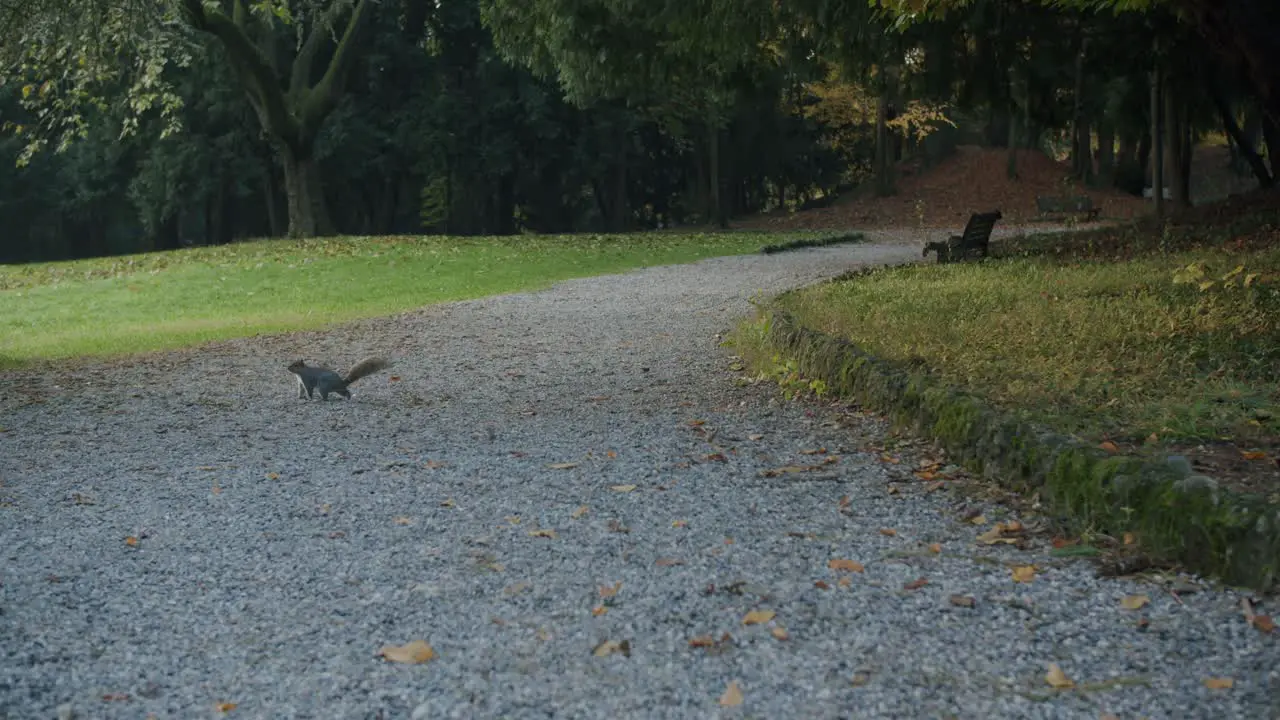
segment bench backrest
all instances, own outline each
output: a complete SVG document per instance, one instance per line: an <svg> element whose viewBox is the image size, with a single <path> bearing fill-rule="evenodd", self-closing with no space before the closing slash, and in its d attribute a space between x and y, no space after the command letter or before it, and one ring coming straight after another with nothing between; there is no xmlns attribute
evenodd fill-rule
<svg viewBox="0 0 1280 720"><path fill-rule="evenodd" d="M989 239L995 223L1002 218L1002 213L998 211L985 213L972 214L961 237L961 244L965 246L973 244L985 244Z"/></svg>

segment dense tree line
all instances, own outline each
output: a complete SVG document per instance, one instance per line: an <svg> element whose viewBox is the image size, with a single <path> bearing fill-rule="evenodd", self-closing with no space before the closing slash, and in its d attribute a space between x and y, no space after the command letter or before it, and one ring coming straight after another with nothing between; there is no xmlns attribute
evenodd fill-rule
<svg viewBox="0 0 1280 720"><path fill-rule="evenodd" d="M847 1L613 0L159 0L45 0L0 4L3 138L0 142L0 261L83 257L277 235L616 231L691 222L725 222L735 214L828 201L836 190L863 182L891 194L895 160L910 155L939 159L957 142L1068 149L1080 179L1141 192L1158 148L1177 202L1188 201L1190 145L1204 132L1226 130L1243 169L1270 186L1277 170L1280 62L1262 30L1280 31L1276 11L1224 12L1245 2L1006 2L973 0L921 3ZM1110 5L1142 4L1141 12L1113 13Z"/></svg>

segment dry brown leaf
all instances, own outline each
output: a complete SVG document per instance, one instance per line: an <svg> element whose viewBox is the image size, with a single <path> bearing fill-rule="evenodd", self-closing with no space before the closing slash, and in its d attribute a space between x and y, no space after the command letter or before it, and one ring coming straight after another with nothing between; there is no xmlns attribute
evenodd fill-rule
<svg viewBox="0 0 1280 720"><path fill-rule="evenodd" d="M851 572L863 572L865 567L859 562L848 559L841 559L837 558L829 560L828 567L833 570Z"/></svg>
<svg viewBox="0 0 1280 720"><path fill-rule="evenodd" d="M774 638L780 641L785 641L789 639L789 634L786 629L780 626L772 628L770 632Z"/></svg>
<svg viewBox="0 0 1280 720"><path fill-rule="evenodd" d="M813 583L815 587L821 590L826 590L830 589L830 585L822 580L818 580Z"/></svg>
<svg viewBox="0 0 1280 720"><path fill-rule="evenodd" d="M227 713L235 710L238 706L238 704L233 702L223 702L215 704L215 710L220 713Z"/></svg>
<svg viewBox="0 0 1280 720"><path fill-rule="evenodd" d="M407 525L411 524L412 520L409 516L397 516L393 518L393 523L397 525Z"/></svg>
<svg viewBox="0 0 1280 720"><path fill-rule="evenodd" d="M661 567L667 567L683 565L685 561L675 558L660 558L655 561L655 565Z"/></svg>
<svg viewBox="0 0 1280 720"><path fill-rule="evenodd" d="M603 605L599 605L591 609L591 614L598 617L604 615L607 611L607 607Z"/></svg>
<svg viewBox="0 0 1280 720"><path fill-rule="evenodd" d="M936 554L940 554L942 550L941 544L936 542L929 544L928 548L930 552Z"/></svg>
<svg viewBox="0 0 1280 720"><path fill-rule="evenodd" d="M686 520L676 520L672 522L672 528L684 528L688 524Z"/></svg>
<svg viewBox="0 0 1280 720"><path fill-rule="evenodd" d="M827 450L824 446L820 448L808 449L802 449L798 452L803 455L807 455L826 454Z"/></svg>
<svg viewBox="0 0 1280 720"><path fill-rule="evenodd" d="M692 638L688 642L689 646L693 648L706 647L714 647L717 641L710 635L703 635Z"/></svg>
<svg viewBox="0 0 1280 720"><path fill-rule="evenodd" d="M619 581L612 586L606 585L600 586L598 591L601 598L606 599L614 597L619 593L623 583Z"/></svg>
<svg viewBox="0 0 1280 720"><path fill-rule="evenodd" d="M736 682L730 682L719 700L720 705L726 707L734 707L739 706L743 703L744 699L743 693Z"/></svg>
<svg viewBox="0 0 1280 720"><path fill-rule="evenodd" d="M265 477L271 480L277 480L280 476L278 472L268 472Z"/></svg>
<svg viewBox="0 0 1280 720"><path fill-rule="evenodd" d="M1099 447L1109 453L1113 454L1119 452L1119 447L1113 442L1109 441L1105 441L1100 443Z"/></svg>
<svg viewBox="0 0 1280 720"><path fill-rule="evenodd" d="M1136 594L1123 597L1121 601L1121 605L1124 609L1131 610L1137 610L1149 604L1150 600L1149 596L1145 594Z"/></svg>
<svg viewBox="0 0 1280 720"><path fill-rule="evenodd" d="M897 535L897 531L895 529L887 528L881 528L879 531L881 535L892 537Z"/></svg>
<svg viewBox="0 0 1280 720"><path fill-rule="evenodd" d="M711 453L704 456L704 461L711 462L721 462L723 463L728 462L728 458L722 453L716 452L718 453Z"/></svg>
<svg viewBox="0 0 1280 720"><path fill-rule="evenodd" d="M577 467L580 464L576 462L564 462L560 463L553 463L546 466L548 469L565 470Z"/></svg>
<svg viewBox="0 0 1280 720"><path fill-rule="evenodd" d="M1076 685L1056 663L1050 663L1045 678L1047 684L1056 689L1069 689Z"/></svg>
<svg viewBox="0 0 1280 720"><path fill-rule="evenodd" d="M960 607L971 608L975 607L976 603L976 599L971 596L956 594L949 595L949 602L953 605Z"/></svg>
<svg viewBox="0 0 1280 720"><path fill-rule="evenodd" d="M1252 451L1242 451L1241 454L1244 460L1265 460L1267 456L1266 452Z"/></svg>
<svg viewBox="0 0 1280 720"><path fill-rule="evenodd" d="M407 664L420 664L433 660L436 656L434 649L423 640L414 640L402 646L384 646L379 650L379 654L388 661Z"/></svg>
<svg viewBox="0 0 1280 720"><path fill-rule="evenodd" d="M850 506L852 501L848 495L842 495L838 502L838 506L841 508L846 508Z"/></svg>
<svg viewBox="0 0 1280 720"><path fill-rule="evenodd" d="M984 515L979 514L971 518L969 522L975 525L983 525L987 523L987 520Z"/></svg>
<svg viewBox="0 0 1280 720"><path fill-rule="evenodd" d="M1015 582L1024 583L1029 583L1034 580L1036 573L1036 569L1034 565L1024 565L1022 566L1017 566L1012 569L1012 576Z"/></svg>
<svg viewBox="0 0 1280 720"><path fill-rule="evenodd" d="M571 519L578 519L585 515L589 510L589 506L583 505L574 510L571 514Z"/></svg>
<svg viewBox="0 0 1280 720"><path fill-rule="evenodd" d="M1229 689L1233 688L1234 684L1233 678L1227 677L1212 677L1204 679L1203 683L1206 688L1215 690L1222 689Z"/></svg>
<svg viewBox="0 0 1280 720"><path fill-rule="evenodd" d="M620 653L626 657L630 657L630 645L628 640L617 641L611 640L607 640L596 646L593 650L593 654L597 657L604 657L616 653Z"/></svg>
<svg viewBox="0 0 1280 720"><path fill-rule="evenodd" d="M621 485L615 485L611 486L611 490L621 493L627 493L631 492L635 490L637 486L633 484L625 484Z"/></svg>
<svg viewBox="0 0 1280 720"><path fill-rule="evenodd" d="M1250 624L1260 631L1268 634L1273 632L1276 628L1276 624L1269 615L1256 615L1250 620Z"/></svg>
<svg viewBox="0 0 1280 720"><path fill-rule="evenodd" d="M1134 533L1130 532L1124 532L1122 538L1123 544L1127 546L1135 544L1136 540Z"/></svg>
<svg viewBox="0 0 1280 720"><path fill-rule="evenodd" d="M555 529L540 529L528 533L530 537L553 539L557 537Z"/></svg>
<svg viewBox="0 0 1280 720"><path fill-rule="evenodd" d="M767 623L775 617L776 612L772 610L754 610L747 613L741 622L745 625L751 625Z"/></svg>
<svg viewBox="0 0 1280 720"><path fill-rule="evenodd" d="M441 507L451 508L455 506L455 502L453 498L448 498L440 503Z"/></svg>
<svg viewBox="0 0 1280 720"><path fill-rule="evenodd" d="M871 676L869 672L862 671L854 673L849 683L854 687L860 687L864 686L870 682Z"/></svg>
<svg viewBox="0 0 1280 720"><path fill-rule="evenodd" d="M794 474L813 471L822 469L824 465L789 465L776 468L763 470L759 473L764 477L778 477L785 474Z"/></svg>
<svg viewBox="0 0 1280 720"><path fill-rule="evenodd" d="M837 581L837 585L843 588L847 588L851 587L852 583L852 577L847 575L840 577Z"/></svg>
<svg viewBox="0 0 1280 720"><path fill-rule="evenodd" d="M896 495L900 493L899 488L895 485L890 484L887 489L887 494L892 495Z"/></svg>
<svg viewBox="0 0 1280 720"><path fill-rule="evenodd" d="M133 536L127 536L124 541L127 546L132 547L136 547L139 541L137 537Z"/></svg>
<svg viewBox="0 0 1280 720"><path fill-rule="evenodd" d="M909 591L914 591L920 589L929 583L928 579L924 577L920 577L915 580L905 583L903 589Z"/></svg>

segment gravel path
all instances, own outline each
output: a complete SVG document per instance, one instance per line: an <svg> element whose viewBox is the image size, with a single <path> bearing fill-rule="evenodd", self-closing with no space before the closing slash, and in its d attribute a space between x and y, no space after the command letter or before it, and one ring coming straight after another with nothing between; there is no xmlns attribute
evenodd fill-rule
<svg viewBox="0 0 1280 720"><path fill-rule="evenodd" d="M844 246L775 255L735 257L564 283L546 291L440 306L318 333L230 342L202 350L65 370L0 375L0 718L203 718L221 714L250 718L698 717L919 718L1280 717L1277 639L1245 624L1234 592L1186 587L1180 594L1133 581L1098 579L1090 564L1051 557L1046 549L975 545L982 528L962 519L962 497L911 477L916 455L882 461L886 430L878 420L832 407L779 401L770 386L741 384L717 338L750 310L747 299L869 264L917 258L919 243ZM392 355L396 369L355 385L353 401L300 402L284 364L297 357L345 366L372 352ZM386 662L377 651L418 639L428 641L439 656L422 666ZM1083 689L1054 691L1044 678L1053 662ZM1014 583L1011 566L1037 565L1032 582ZM1151 599L1140 611L1121 608L1121 598L1139 593ZM768 469L819 464L818 470L767 477ZM731 683L742 693L740 707L720 705ZM864 572L832 570L831 559L858 561ZM744 625L749 611L775 613L762 624ZM1232 689L1208 689L1208 677L1232 678ZM953 593L973 597L973 608L952 604Z"/></svg>

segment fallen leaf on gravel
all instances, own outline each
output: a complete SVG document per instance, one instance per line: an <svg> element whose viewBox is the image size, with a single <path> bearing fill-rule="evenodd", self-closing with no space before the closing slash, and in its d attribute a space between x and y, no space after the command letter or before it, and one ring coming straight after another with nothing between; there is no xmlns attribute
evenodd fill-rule
<svg viewBox="0 0 1280 720"><path fill-rule="evenodd" d="M826 454L827 450L824 446L823 448L807 449L802 449L798 452L803 455L807 455Z"/></svg>
<svg viewBox="0 0 1280 720"><path fill-rule="evenodd" d="M219 485L215 483L211 488L211 492L216 495L216 494L220 494L223 490Z"/></svg>
<svg viewBox="0 0 1280 720"><path fill-rule="evenodd" d="M583 505L574 510L571 514L571 519L578 519L585 515L589 510L588 506Z"/></svg>
<svg viewBox="0 0 1280 720"><path fill-rule="evenodd" d="M1105 441L1100 443L1099 447L1109 453L1115 453L1119 452L1119 447L1113 442L1109 441Z"/></svg>
<svg viewBox="0 0 1280 720"><path fill-rule="evenodd" d="M886 453L880 456L881 461L886 463L893 464L898 464L901 462L899 458Z"/></svg>
<svg viewBox="0 0 1280 720"><path fill-rule="evenodd" d="M608 611L605 605L600 605L595 607L591 609L591 614L598 617L603 615Z"/></svg>
<svg viewBox="0 0 1280 720"><path fill-rule="evenodd" d="M125 544L130 547L136 547L138 544L138 538L134 536L129 536L125 538Z"/></svg>
<svg viewBox="0 0 1280 720"><path fill-rule="evenodd" d="M1075 539L1069 539L1061 537L1054 537L1051 542L1054 549L1059 549L1072 546L1078 544L1079 540Z"/></svg>
<svg viewBox="0 0 1280 720"><path fill-rule="evenodd" d="M948 597L951 604L960 607L973 608L976 604L975 597L957 594L953 594Z"/></svg>
<svg viewBox="0 0 1280 720"><path fill-rule="evenodd" d="M971 518L969 522L975 525L982 525L986 524L987 520L984 515L979 514Z"/></svg>
<svg viewBox="0 0 1280 720"><path fill-rule="evenodd" d="M725 545L730 545L735 544L734 538L730 537L725 537L724 542Z"/></svg>
<svg viewBox="0 0 1280 720"><path fill-rule="evenodd" d="M748 439L752 441L758 441L763 439L764 435L756 433L748 435Z"/></svg>
<svg viewBox="0 0 1280 720"><path fill-rule="evenodd" d="M511 525L519 525L522 521L521 516L517 515L510 515L503 518Z"/></svg>
<svg viewBox="0 0 1280 720"><path fill-rule="evenodd" d="M837 585L843 588L847 588L851 587L852 583L852 577L847 575L840 577L837 581Z"/></svg>
<svg viewBox="0 0 1280 720"><path fill-rule="evenodd" d="M720 462L724 463L728 461L727 457L722 453L716 452L718 453L712 453L704 456L704 461L713 462Z"/></svg>
<svg viewBox="0 0 1280 720"><path fill-rule="evenodd" d="M892 495L896 495L900 493L899 488L895 485L890 484L887 490L887 494Z"/></svg>
<svg viewBox="0 0 1280 720"><path fill-rule="evenodd" d="M606 453L606 457L609 459L617 459L617 452L613 450L608 450Z"/></svg>
<svg viewBox="0 0 1280 720"><path fill-rule="evenodd" d="M926 487L925 493L932 493L942 489L945 487L945 483L942 481L935 481Z"/></svg>
<svg viewBox="0 0 1280 720"><path fill-rule="evenodd" d="M209 471L218 470L217 466L211 466L205 465L207 466L199 466L194 469L204 471Z"/></svg>
<svg viewBox="0 0 1280 720"><path fill-rule="evenodd" d="M565 470L577 467L579 463L575 462L563 462L561 463L556 463L548 464L546 467L550 469Z"/></svg>
<svg viewBox="0 0 1280 720"><path fill-rule="evenodd" d="M930 552L936 554L940 554L942 550L941 544L936 542L929 545L928 548Z"/></svg>
<svg viewBox="0 0 1280 720"><path fill-rule="evenodd" d="M441 507L451 508L455 506L455 502L453 498L448 498L440 503Z"/></svg>
<svg viewBox="0 0 1280 720"><path fill-rule="evenodd" d="M633 484L625 484L621 485L615 485L611 486L611 490L621 493L627 493L631 492L636 489L637 486Z"/></svg>
<svg viewBox="0 0 1280 720"><path fill-rule="evenodd" d="M603 402L609 400L611 396L603 395L598 396L593 396L586 399L590 402Z"/></svg>
<svg viewBox="0 0 1280 720"><path fill-rule="evenodd" d="M827 465L839 463L840 457L836 455L831 455L824 458L823 463Z"/></svg>
<svg viewBox="0 0 1280 720"><path fill-rule="evenodd" d="M599 591L599 596L603 599L615 597L618 593L623 583L620 580L611 586L608 585L600 586Z"/></svg>
<svg viewBox="0 0 1280 720"><path fill-rule="evenodd" d="M1050 663L1045 678L1047 684L1056 689L1069 689L1076 685L1056 663Z"/></svg>
<svg viewBox="0 0 1280 720"><path fill-rule="evenodd" d="M741 622L745 625L750 625L767 623L775 617L776 612L772 610L754 610L747 613Z"/></svg>
<svg viewBox="0 0 1280 720"><path fill-rule="evenodd" d="M794 474L813 471L822 469L823 465L790 465L777 468L763 470L759 473L764 477L778 477L785 474Z"/></svg>
<svg viewBox="0 0 1280 720"><path fill-rule="evenodd" d="M1233 688L1234 684L1233 678L1227 677L1213 677L1207 678L1203 681L1203 683L1207 689L1229 689Z"/></svg>
<svg viewBox="0 0 1280 720"><path fill-rule="evenodd" d="M908 582L904 584L903 589L909 591L914 591L920 589L929 583L928 579L924 577L920 577L913 581Z"/></svg>
<svg viewBox="0 0 1280 720"><path fill-rule="evenodd" d="M827 590L830 588L829 584L822 580L818 580L814 582L814 586L819 589L823 590Z"/></svg>
<svg viewBox="0 0 1280 720"><path fill-rule="evenodd" d="M223 702L215 704L215 710L220 713L227 713L237 708L239 704L232 702Z"/></svg>
<svg viewBox="0 0 1280 720"><path fill-rule="evenodd" d="M407 664L420 664L433 660L437 655L430 645L422 640L414 640L402 646L385 646L380 649L378 654L388 661Z"/></svg>
<svg viewBox="0 0 1280 720"><path fill-rule="evenodd" d="M607 640L596 646L593 650L593 655L600 657L604 657L616 653L620 653L626 657L630 657L630 645L628 640L617 641Z"/></svg>
<svg viewBox="0 0 1280 720"><path fill-rule="evenodd" d="M410 517L406 516L397 516L393 518L393 523L397 525L409 525L412 521Z"/></svg>
<svg viewBox="0 0 1280 720"><path fill-rule="evenodd" d="M842 495L838 502L838 506L843 509L844 508L848 508L851 504L851 500L848 495Z"/></svg>
<svg viewBox="0 0 1280 720"><path fill-rule="evenodd" d="M101 699L105 702L122 702L130 700L131 696L126 693L108 693L101 696Z"/></svg>
<svg viewBox="0 0 1280 720"><path fill-rule="evenodd" d="M777 627L773 627L770 632L774 638L780 641L785 641L789 639L789 634L785 628L779 626Z"/></svg>
<svg viewBox="0 0 1280 720"><path fill-rule="evenodd" d="M659 558L655 563L656 566L661 567L667 567L683 565L685 561L675 558Z"/></svg>
<svg viewBox="0 0 1280 720"><path fill-rule="evenodd" d="M529 537L535 537L553 539L557 537L555 529L540 529L529 533Z"/></svg>
<svg viewBox="0 0 1280 720"><path fill-rule="evenodd" d="M1149 595L1144 594L1126 595L1121 601L1121 605L1124 609L1131 610L1137 610L1147 605L1150 601Z"/></svg>
<svg viewBox="0 0 1280 720"><path fill-rule="evenodd" d="M864 567L862 563L848 559L832 559L828 561L828 566L831 570L854 572L864 572Z"/></svg>
<svg viewBox="0 0 1280 720"><path fill-rule="evenodd" d="M1250 622L1255 628L1264 633L1270 633L1275 630L1276 624L1269 615L1255 615Z"/></svg>
<svg viewBox="0 0 1280 720"><path fill-rule="evenodd" d="M866 685L871 681L871 676L869 672L855 672L849 683L854 687L861 687Z"/></svg>
<svg viewBox="0 0 1280 720"><path fill-rule="evenodd" d="M881 528L879 531L881 535L892 537L897 535L897 531L895 529L887 528Z"/></svg>
<svg viewBox="0 0 1280 720"><path fill-rule="evenodd" d="M433 460L429 460L424 463L425 468L433 470L443 468L447 466L447 464L441 461Z"/></svg>
<svg viewBox="0 0 1280 720"><path fill-rule="evenodd" d="M611 519L608 523L608 528L611 532L618 533L629 533L631 529L615 519Z"/></svg>
<svg viewBox="0 0 1280 720"><path fill-rule="evenodd" d="M272 480L276 480L280 477L279 473L275 472L270 472L265 475L266 478Z"/></svg>
<svg viewBox="0 0 1280 720"><path fill-rule="evenodd" d="M692 638L688 641L688 645L693 648L704 647L710 647L716 645L716 641L711 635L703 635Z"/></svg>
<svg viewBox="0 0 1280 720"><path fill-rule="evenodd" d="M730 707L739 706L743 703L744 699L743 693L736 682L730 682L719 700L720 706Z"/></svg>
<svg viewBox="0 0 1280 720"><path fill-rule="evenodd" d="M1036 573L1036 568L1032 565L1024 565L1022 566L1017 566L1012 569L1012 576L1015 582L1024 583L1028 583L1034 580Z"/></svg>
<svg viewBox="0 0 1280 720"><path fill-rule="evenodd" d="M1241 454L1244 460L1264 460L1268 457L1265 452L1253 451L1242 451Z"/></svg>
<svg viewBox="0 0 1280 720"><path fill-rule="evenodd" d="M1018 538L1006 537L1007 532L1006 527L1003 523L998 523L987 531L981 534L977 537L977 541L982 544L988 545L1001 544L1015 544Z"/></svg>
<svg viewBox="0 0 1280 720"><path fill-rule="evenodd" d="M676 520L672 522L672 528L683 528L687 526L687 521L683 520Z"/></svg>
<svg viewBox="0 0 1280 720"><path fill-rule="evenodd" d="M687 425L691 427L700 427L705 425L705 420L698 419L695 419L687 421Z"/></svg>
<svg viewBox="0 0 1280 720"><path fill-rule="evenodd" d="M913 474L918 478L925 481L933 481L937 476L935 472L931 471L917 471Z"/></svg>

